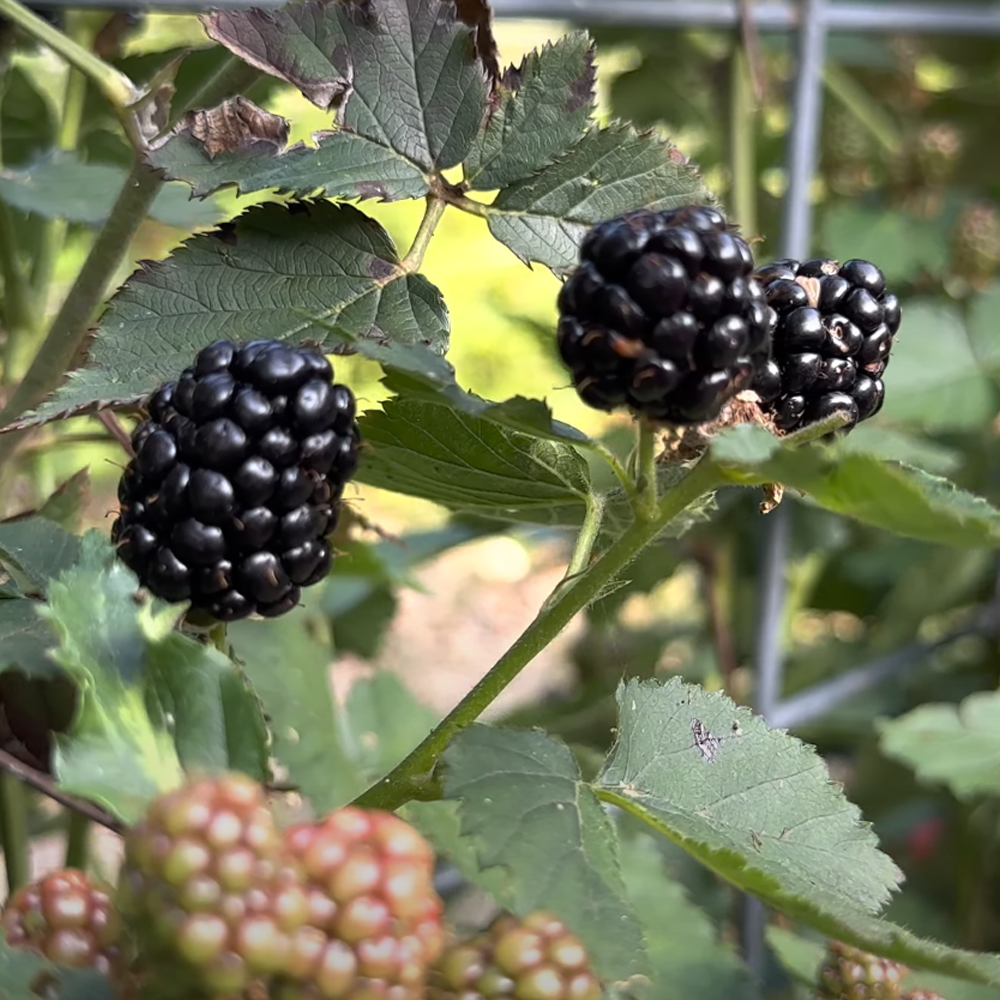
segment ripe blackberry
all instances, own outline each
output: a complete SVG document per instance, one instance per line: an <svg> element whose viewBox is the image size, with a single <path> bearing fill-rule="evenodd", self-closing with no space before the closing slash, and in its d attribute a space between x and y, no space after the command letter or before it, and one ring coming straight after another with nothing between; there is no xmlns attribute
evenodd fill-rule
<svg viewBox="0 0 1000 1000"><path fill-rule="evenodd" d="M282 863L282 840L259 785L241 775L229 774L197 780L155 800L142 821L130 829L125 840L125 858L119 878L119 904L131 937L139 974L156 996L184 998L236 994L283 970L291 954L293 937L309 916L306 893Z"/></svg>
<svg viewBox="0 0 1000 1000"><path fill-rule="evenodd" d="M820 975L821 992L823 996L843 1000L895 1000L900 997L902 981L908 970L900 963L871 954L837 941L833 941L829 944Z"/></svg>
<svg viewBox="0 0 1000 1000"><path fill-rule="evenodd" d="M580 941L553 915L543 912L535 912L521 919L509 917L497 921L487 932L448 948L433 970L427 995L430 1000L599 1000L602 994L601 985L591 968L586 950Z"/></svg>
<svg viewBox="0 0 1000 1000"><path fill-rule="evenodd" d="M113 975L119 967L121 928L112 887L77 870L68 869L53 873L16 891L4 906L0 922L7 945L36 951L57 964L77 968L94 968L107 977Z"/></svg>
<svg viewBox="0 0 1000 1000"><path fill-rule="evenodd" d="M883 375L901 319L899 300L886 290L884 274L872 263L855 259L842 264L822 259L801 262L785 259L758 268L754 276L763 286L767 301L778 317L773 340L773 358L760 369L752 384L766 410L771 413L778 429L786 433L839 412L847 414L849 427L878 413L884 401Z"/></svg>
<svg viewBox="0 0 1000 1000"><path fill-rule="evenodd" d="M282 615L297 604L301 588L321 581L330 568L333 553L325 536L335 527L342 488L356 470L360 438L353 394L346 386L332 383L333 369L321 352L263 340L239 346L223 339L205 348L175 382L164 383L148 400L149 417L132 434L136 457L127 467L119 484L120 515L111 529L121 557L153 593L169 601L187 600L221 622L242 618L254 612L267 617Z"/></svg>
<svg viewBox="0 0 1000 1000"><path fill-rule="evenodd" d="M725 402L750 384L756 369L766 364L775 317L752 278L753 258L747 243L731 230L723 216L713 208L693 206L665 212L634 211L595 226L582 241L579 266L560 291L557 340L561 356L571 371L578 394L586 404L607 411L623 405L652 418L678 424L696 424L715 419Z"/></svg>
<svg viewBox="0 0 1000 1000"><path fill-rule="evenodd" d="M427 968L438 958L443 947L442 904L433 887L434 852L417 831L391 814L348 807L333 813L321 822L297 825L285 831L285 850L290 862L296 866L307 893L307 920L292 937L289 959L274 995L282 1000L350 1000L419 1000L423 997Z"/></svg>

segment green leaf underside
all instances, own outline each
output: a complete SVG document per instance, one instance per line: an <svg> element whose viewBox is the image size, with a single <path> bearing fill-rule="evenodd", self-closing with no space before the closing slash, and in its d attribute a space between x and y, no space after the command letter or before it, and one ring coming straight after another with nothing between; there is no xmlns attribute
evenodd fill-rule
<svg viewBox="0 0 1000 1000"><path fill-rule="evenodd" d="M594 786L602 799L612 802L659 830L721 876L787 914L800 919L827 935L919 968L982 983L1000 985L1000 955L969 952L925 940L876 915L901 877L892 861L878 850L873 833L861 824L859 812L832 783L820 758L812 749L732 703L726 696L675 680L666 683L631 681L619 688L619 738ZM694 743L692 724L698 719L713 737L723 737L710 763ZM701 765L696 771L684 765L686 755Z"/></svg>
<svg viewBox="0 0 1000 1000"><path fill-rule="evenodd" d="M389 237L380 225L350 206L319 202L294 212L274 203L252 208L225 230L192 238L167 260L147 265L134 274L110 305L91 349L88 366L76 372L33 416L38 423L68 410L100 401L141 396L179 373L202 347L224 336L240 342L270 338L298 343L308 338L320 345L340 345L344 338L329 335L331 324L343 329L350 338L373 338L373 342L418 345L443 353L448 343L448 317L440 292L422 276L403 272Z"/></svg>
<svg viewBox="0 0 1000 1000"><path fill-rule="evenodd" d="M329 649L313 636L306 612L301 607L278 619L263 621L242 621L229 626L229 639L263 705L274 739L273 754L319 815L344 805L363 790L364 782L346 751L338 728L329 675L331 656Z"/></svg>
<svg viewBox="0 0 1000 1000"><path fill-rule="evenodd" d="M480 869L501 867L506 877L499 901L520 915L542 907L555 913L583 940L601 977L619 980L647 970L641 929L625 893L619 863L616 831L597 798L583 781L570 750L543 733L492 728L475 724L456 738L445 753L445 797L459 802L462 834L474 843Z"/></svg>
<svg viewBox="0 0 1000 1000"><path fill-rule="evenodd" d="M589 488L587 463L570 447L511 431L481 417L472 417L444 406L417 400L395 398L385 401L381 411L367 411L360 421L365 445L357 478L365 483L436 502L454 511L509 521L569 526L581 524Z"/></svg>
<svg viewBox="0 0 1000 1000"><path fill-rule="evenodd" d="M0 198L15 208L51 219L62 218L70 222L95 225L106 220L127 177L127 171L111 164L82 162L73 152L53 151L21 168L0 168ZM224 214L215 203L192 201L188 190L183 184L169 183L160 191L149 210L150 217L162 223L184 229L211 226Z"/></svg>
<svg viewBox="0 0 1000 1000"><path fill-rule="evenodd" d="M1000 692L974 693L959 704L924 704L901 717L881 722L881 749L888 756L912 768L923 782L945 784L960 798L1000 793Z"/></svg>
<svg viewBox="0 0 1000 1000"><path fill-rule="evenodd" d="M724 877L780 907L815 904L821 908L852 906L874 911L884 904L902 876L892 861L878 850L875 835L861 822L860 813L831 781L822 761L810 747L780 731L770 730L763 721L721 694L675 680L665 683L632 681L618 688L619 720L618 739L595 783L601 793L671 837ZM721 741L711 752L712 760L696 745L693 733L696 721Z"/></svg>
<svg viewBox="0 0 1000 1000"><path fill-rule="evenodd" d="M472 189L487 191L502 188L532 176L577 142L586 128L595 103L593 45L586 33L577 32L526 56L520 67L508 69L501 80L499 106L493 111L463 165L465 178Z"/></svg>
<svg viewBox="0 0 1000 1000"><path fill-rule="evenodd" d="M426 176L419 166L369 139L344 130L314 135L315 146L298 143L284 149L261 151L251 156L243 149L219 152L214 157L207 153L204 144L191 135L189 126L184 125L164 143L151 151L147 158L152 165L163 170L168 178L187 182L197 197L204 197L223 187L233 186L242 194L272 188L302 196L317 192L328 197L377 198L386 201L421 197L429 190Z"/></svg>
<svg viewBox="0 0 1000 1000"><path fill-rule="evenodd" d="M643 1000L668 1000L675 997L697 997L701 1000L748 1000L758 995L747 968L730 946L721 942L709 917L688 898L683 887L669 876L653 838L643 835L624 838L620 844L621 862L626 891L644 930L652 972L651 984L636 986L635 995Z"/></svg>
<svg viewBox="0 0 1000 1000"><path fill-rule="evenodd" d="M37 953L23 949L9 946L0 931L0 996L5 1000L37 1000L41 997L50 997L54 1000L113 1000L113 992L110 980L93 969L73 969L56 965Z"/></svg>
<svg viewBox="0 0 1000 1000"><path fill-rule="evenodd" d="M48 625L38 614L38 602L26 598L0 599L0 671L13 667L30 676L47 677L57 673L57 668L48 657L47 652L54 644L52 632Z"/></svg>
<svg viewBox="0 0 1000 1000"><path fill-rule="evenodd" d="M249 775L262 782L270 778L268 743L269 736L261 702L249 681L239 669L233 669L223 675L221 686L221 700L223 709L229 768Z"/></svg>
<svg viewBox="0 0 1000 1000"><path fill-rule="evenodd" d="M363 3L309 2L276 9L213 13L204 19L210 36L253 65L298 87L307 98L322 108L338 105L337 118L340 126L387 148L426 170L450 168L464 160L480 127L487 93L486 72L475 51L473 30L458 22L452 0L369 0Z"/></svg>
<svg viewBox="0 0 1000 1000"><path fill-rule="evenodd" d="M79 563L50 584L49 604L39 609L58 635L59 643L52 656L80 689L80 707L69 734L58 739L54 770L62 787L99 803L127 822L136 821L152 797L179 784L182 778L180 762L163 711L154 707L152 718L145 698L151 657L165 656L164 643L194 643L172 633L178 610L155 603L139 606L134 599L137 587L134 576L114 559L112 547L95 531L83 538Z"/></svg>
<svg viewBox="0 0 1000 1000"><path fill-rule="evenodd" d="M748 484L779 482L807 494L812 501L828 509L899 535L955 546L996 546L1000 538L1000 512L983 499L960 489L948 481L901 464L885 462L871 456L819 445L804 447L783 446L779 439L760 428L744 426L723 433L713 441L712 453L732 482Z"/></svg>
<svg viewBox="0 0 1000 1000"><path fill-rule="evenodd" d="M80 538L70 534L45 517L32 517L23 520L0 524L0 566L14 577L22 591L43 595L47 592L49 580L77 562L80 551Z"/></svg>
<svg viewBox="0 0 1000 1000"><path fill-rule="evenodd" d="M696 171L670 143L650 133L638 133L630 126L616 123L604 129L592 128L564 157L535 176L504 188L486 209L490 232L525 262L539 262L560 273L576 264L579 244L590 226L628 210L644 207L667 209L693 203L711 203L715 200Z"/></svg>

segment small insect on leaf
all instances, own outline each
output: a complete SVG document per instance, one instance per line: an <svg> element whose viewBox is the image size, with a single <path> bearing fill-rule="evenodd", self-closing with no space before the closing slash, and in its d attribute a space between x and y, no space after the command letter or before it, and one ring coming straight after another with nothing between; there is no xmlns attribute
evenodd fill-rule
<svg viewBox="0 0 1000 1000"><path fill-rule="evenodd" d="M705 761L710 763L714 762L717 753L722 742L722 738L711 735L706 726L699 719L693 719L692 724L692 734L695 746L701 753Z"/></svg>

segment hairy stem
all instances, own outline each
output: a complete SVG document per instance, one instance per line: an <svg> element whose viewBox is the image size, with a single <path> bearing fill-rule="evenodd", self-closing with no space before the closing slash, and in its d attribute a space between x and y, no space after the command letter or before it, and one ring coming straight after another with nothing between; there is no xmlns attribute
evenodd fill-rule
<svg viewBox="0 0 1000 1000"><path fill-rule="evenodd" d="M659 501L655 519L635 522L587 571L565 586L560 586L535 619L495 665L413 752L377 784L371 787L356 800L356 804L370 808L395 809L413 797L413 783L427 776L453 738L465 728L472 724L535 656L548 646L580 610L595 600L614 579L687 507L722 483L722 475L713 464L704 460Z"/></svg>
<svg viewBox="0 0 1000 1000"><path fill-rule="evenodd" d="M637 476L638 492L635 505L635 513L638 520L654 520L658 515L657 479L656 470L656 432L652 425L644 418L640 418L637 427Z"/></svg>
<svg viewBox="0 0 1000 1000"><path fill-rule="evenodd" d="M16 24L27 33L53 50L97 85L111 105L119 112L123 112L139 97L136 89L130 80L118 70L26 8L15 0L0 0L0 14Z"/></svg>
<svg viewBox="0 0 1000 1000"><path fill-rule="evenodd" d="M0 427L10 423L36 405L58 386L80 350L89 325L129 247L131 241L161 186L161 177L137 159L103 229L100 233L25 376L0 414ZM0 436L0 468L4 465L21 435L13 433Z"/></svg>
<svg viewBox="0 0 1000 1000"><path fill-rule="evenodd" d="M67 816L67 836L65 852L65 867L84 870L88 864L91 824L88 818L74 811L68 811Z"/></svg>
<svg viewBox="0 0 1000 1000"><path fill-rule="evenodd" d="M565 582L570 581L584 572L589 564L594 545L599 534L604 510L605 502L603 496L596 494L591 494L588 499L584 521L578 534L572 555L566 571Z"/></svg>
<svg viewBox="0 0 1000 1000"><path fill-rule="evenodd" d="M628 497L633 498L636 494L636 484L619 458L612 450L599 442L592 442L587 446L606 461Z"/></svg>
<svg viewBox="0 0 1000 1000"><path fill-rule="evenodd" d="M744 233L750 236L756 235L758 226L756 197L757 179L755 148L755 104L751 90L752 84L747 57L743 49L737 46L734 50L730 62L730 80L731 84L729 157L730 161L731 189L730 206Z"/></svg>
<svg viewBox="0 0 1000 1000"><path fill-rule="evenodd" d="M407 253L401 262L402 270L409 273L416 272L422 264L424 256L436 229L447 207L445 201L432 192L426 196L425 211L411 245Z"/></svg>
<svg viewBox="0 0 1000 1000"><path fill-rule="evenodd" d="M0 774L0 839L2 843L8 887L8 891L12 892L27 882L30 877L30 845L27 830L27 797L24 787L9 774Z"/></svg>

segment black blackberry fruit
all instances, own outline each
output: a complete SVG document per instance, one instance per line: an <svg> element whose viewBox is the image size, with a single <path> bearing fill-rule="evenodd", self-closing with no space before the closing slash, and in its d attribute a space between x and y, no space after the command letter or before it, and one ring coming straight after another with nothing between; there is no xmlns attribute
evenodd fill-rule
<svg viewBox="0 0 1000 1000"><path fill-rule="evenodd" d="M759 369L753 384L765 411L772 415L778 429L786 433L839 412L848 416L847 429L879 412L885 399L882 378L901 319L898 297L887 291L882 271L870 262L853 259L840 264L823 258L801 262L784 258L757 269L754 277L763 287L767 302L777 312L772 361Z"/></svg>
<svg viewBox="0 0 1000 1000"><path fill-rule="evenodd" d="M766 366L775 316L752 277L753 259L747 243L733 232L722 215L712 207L690 206L670 211L637 210L599 224L590 231L581 245L579 266L563 286L558 302L560 316L557 337L560 354L572 373L576 390L586 404L605 411L624 406L652 418L675 424L697 424L717 418L725 402L750 385L756 371Z"/></svg>
<svg viewBox="0 0 1000 1000"><path fill-rule="evenodd" d="M240 347L223 339L205 348L175 382L164 383L147 401L148 417L132 434L136 457L126 468L119 486L120 514L111 531L121 557L151 592L169 601L187 600L219 621L237 620L255 612L268 618L288 612L298 602L301 588L319 582L329 570L333 555L326 537L335 526L342 489L356 469L360 439L353 394L346 386L333 383L333 369L321 352L272 341L257 341Z"/></svg>

